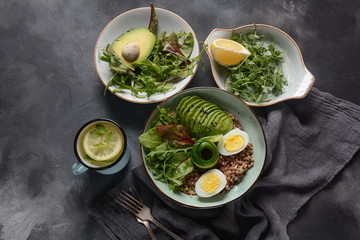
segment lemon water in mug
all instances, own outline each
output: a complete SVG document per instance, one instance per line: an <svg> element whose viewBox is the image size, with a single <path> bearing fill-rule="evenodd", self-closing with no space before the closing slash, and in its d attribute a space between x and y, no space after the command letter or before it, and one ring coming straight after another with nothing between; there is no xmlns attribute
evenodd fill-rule
<svg viewBox="0 0 360 240"><path fill-rule="evenodd" d="M98 170L99 173L110 174L119 171L127 164L129 158L129 154L127 150L127 144L125 132L113 121L106 119L97 119L85 124L79 131L75 139L75 154L77 155L79 162L74 164L73 169L74 174L79 174L86 171L88 168Z"/></svg>

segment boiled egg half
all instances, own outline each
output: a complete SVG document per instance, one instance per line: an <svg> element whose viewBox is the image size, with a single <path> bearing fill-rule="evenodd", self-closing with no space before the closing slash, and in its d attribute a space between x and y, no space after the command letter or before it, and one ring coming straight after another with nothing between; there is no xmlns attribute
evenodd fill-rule
<svg viewBox="0 0 360 240"><path fill-rule="evenodd" d="M218 143L218 149L220 154L226 156L233 155L238 153L245 149L249 142L249 138L248 134L244 131L240 130L239 128L235 128L224 135L224 136Z"/></svg>
<svg viewBox="0 0 360 240"><path fill-rule="evenodd" d="M227 183L226 177L225 176L220 170L216 169L211 169L203 174L198 180L195 185L195 191L198 196L201 197L205 198L213 196L217 194L222 191L225 187Z"/></svg>

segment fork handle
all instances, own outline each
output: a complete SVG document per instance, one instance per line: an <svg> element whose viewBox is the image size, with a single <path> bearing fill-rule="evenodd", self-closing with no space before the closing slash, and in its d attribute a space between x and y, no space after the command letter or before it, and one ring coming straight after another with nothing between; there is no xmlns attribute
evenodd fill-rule
<svg viewBox="0 0 360 240"><path fill-rule="evenodd" d="M163 230L171 236L176 240L184 240L184 239L180 237L161 224L161 223L154 218L149 219L150 221Z"/></svg>
<svg viewBox="0 0 360 240"><path fill-rule="evenodd" d="M149 236L150 234L151 240L156 240L156 238L152 230L151 229L151 228L148 221L142 221L142 222L146 228L148 232Z"/></svg>

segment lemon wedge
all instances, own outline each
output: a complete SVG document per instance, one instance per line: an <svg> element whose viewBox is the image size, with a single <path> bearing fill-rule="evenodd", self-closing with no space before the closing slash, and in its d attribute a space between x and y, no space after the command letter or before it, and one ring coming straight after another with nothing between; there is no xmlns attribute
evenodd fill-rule
<svg viewBox="0 0 360 240"><path fill-rule="evenodd" d="M233 66L238 64L252 54L247 50L244 46L237 42L232 40L226 39L215 39L212 43L210 47L212 55L215 61L221 65L226 66Z"/></svg>
<svg viewBox="0 0 360 240"><path fill-rule="evenodd" d="M123 137L119 129L111 125L106 125L106 132L99 134L95 134L90 128L85 134L83 140L83 147L85 152L88 156L94 160L99 161L107 161L112 160L120 156L124 144Z"/></svg>

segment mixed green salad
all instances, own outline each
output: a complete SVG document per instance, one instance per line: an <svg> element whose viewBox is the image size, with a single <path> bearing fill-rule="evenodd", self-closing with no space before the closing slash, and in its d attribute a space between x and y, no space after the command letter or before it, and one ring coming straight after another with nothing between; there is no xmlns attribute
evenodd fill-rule
<svg viewBox="0 0 360 240"><path fill-rule="evenodd" d="M163 93L175 88L174 83L180 81L193 74L193 70L201 59L201 54L193 58L190 57L194 47L194 38L193 34L182 31L176 33L174 32L169 35L164 32L157 36L158 21L153 4L151 4L151 15L148 28L139 28L131 29L117 38L112 44L108 44L100 59L109 63L109 67L113 75L107 85L105 91L111 86L115 86L114 92L122 92L130 90L132 94L139 98L145 98L157 93Z"/></svg>
<svg viewBox="0 0 360 240"><path fill-rule="evenodd" d="M198 96L186 96L180 101L174 112L167 108L158 108L159 116L155 121L149 130L140 135L139 140L143 147L146 155L145 162L147 166L152 172L156 180L167 183L170 189L174 191L179 191L182 187L184 177L196 168L209 169L215 166L219 157L218 147L214 144L220 141L224 134L233 129L233 123L232 118L217 105Z"/></svg>
<svg viewBox="0 0 360 240"><path fill-rule="evenodd" d="M256 24L254 31L244 34L238 34L234 32L232 34L231 39L241 44L252 53L251 55L235 67L229 67L226 72L226 78L225 83L229 90L231 92L250 102L261 103L268 101L274 96L277 96L283 92L284 88L287 84L287 79L284 75L282 68L283 57L283 53L275 47L273 43L267 44L263 41L264 37L263 35L257 33Z"/></svg>

